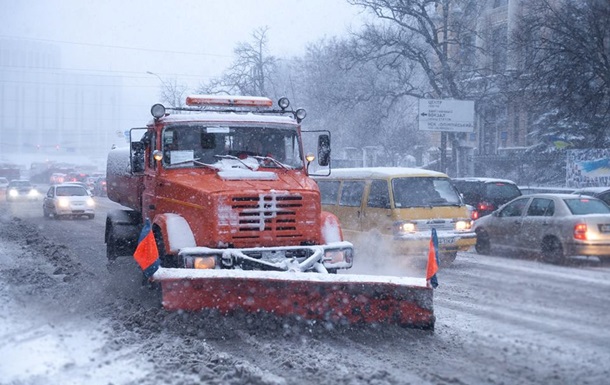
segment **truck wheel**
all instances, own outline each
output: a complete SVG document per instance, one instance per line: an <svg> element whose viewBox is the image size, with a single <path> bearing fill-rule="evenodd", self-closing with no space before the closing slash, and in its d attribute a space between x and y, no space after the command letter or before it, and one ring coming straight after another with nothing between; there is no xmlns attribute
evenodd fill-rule
<svg viewBox="0 0 610 385"><path fill-rule="evenodd" d="M154 227L153 232L156 244L160 262L161 267L167 268L171 268L182 267L180 261L176 255L167 254L162 235L161 231L159 227Z"/></svg>
<svg viewBox="0 0 610 385"><path fill-rule="evenodd" d="M119 253L120 245L117 243L119 242L114 233L114 229L111 227L108 235L106 249L107 259L111 261L116 259L120 256Z"/></svg>

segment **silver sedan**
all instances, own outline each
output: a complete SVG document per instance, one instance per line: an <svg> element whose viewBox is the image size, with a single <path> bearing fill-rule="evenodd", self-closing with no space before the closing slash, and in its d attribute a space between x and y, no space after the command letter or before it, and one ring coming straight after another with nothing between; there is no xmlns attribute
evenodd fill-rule
<svg viewBox="0 0 610 385"><path fill-rule="evenodd" d="M489 215L475 221L474 228L477 235L476 249L478 253L487 254L495 247L507 250L538 253L548 262L561 263L566 257L580 255L610 258L610 206L597 198L567 194L552 194L533 194L514 199Z"/></svg>

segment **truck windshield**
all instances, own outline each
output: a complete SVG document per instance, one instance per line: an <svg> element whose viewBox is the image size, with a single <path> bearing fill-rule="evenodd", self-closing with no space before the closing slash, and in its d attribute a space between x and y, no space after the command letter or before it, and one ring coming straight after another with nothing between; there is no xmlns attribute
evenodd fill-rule
<svg viewBox="0 0 610 385"><path fill-rule="evenodd" d="M397 208L406 207L422 207L445 206L461 205L461 200L454 188L452 186L448 178L418 177L410 177L408 178L396 178L392 180L392 186L395 205Z"/></svg>
<svg viewBox="0 0 610 385"><path fill-rule="evenodd" d="M208 126L188 124L167 126L162 134L163 159L164 165L171 167L195 167L202 164L212 165L229 156L243 160L250 158L254 161L259 162L259 167L281 168L303 168L303 163L300 143L296 128L259 127L245 126ZM271 158L276 161L265 161L264 157Z"/></svg>

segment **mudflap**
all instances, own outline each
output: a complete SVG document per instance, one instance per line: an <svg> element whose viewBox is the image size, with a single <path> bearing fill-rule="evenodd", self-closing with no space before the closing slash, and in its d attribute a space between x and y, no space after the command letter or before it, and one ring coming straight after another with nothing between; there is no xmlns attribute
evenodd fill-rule
<svg viewBox="0 0 610 385"><path fill-rule="evenodd" d="M425 280L408 278L377 276L306 273L214 270L160 269L152 278L161 283L163 307L168 310L198 311L204 309L215 309L224 314L240 311L252 313L266 312L281 316L292 316L312 320L322 320L340 324L390 324L430 330L434 328L435 318L433 310L433 290L425 285Z"/></svg>

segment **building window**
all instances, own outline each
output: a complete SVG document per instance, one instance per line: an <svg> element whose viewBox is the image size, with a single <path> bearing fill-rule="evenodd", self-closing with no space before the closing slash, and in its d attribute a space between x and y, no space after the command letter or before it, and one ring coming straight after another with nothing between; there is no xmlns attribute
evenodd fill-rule
<svg viewBox="0 0 610 385"><path fill-rule="evenodd" d="M490 48L491 48L492 70L495 73L503 73L506 67L507 55L507 30L505 24L504 26L498 27L493 30L492 33Z"/></svg>

